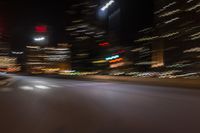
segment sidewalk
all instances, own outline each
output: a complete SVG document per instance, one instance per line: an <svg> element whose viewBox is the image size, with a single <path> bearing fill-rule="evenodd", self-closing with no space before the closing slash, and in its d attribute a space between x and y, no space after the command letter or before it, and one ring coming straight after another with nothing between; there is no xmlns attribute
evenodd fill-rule
<svg viewBox="0 0 200 133"><path fill-rule="evenodd" d="M0 87L7 85L11 82L11 78L7 76L1 75L0 76Z"/></svg>
<svg viewBox="0 0 200 133"><path fill-rule="evenodd" d="M200 80L188 79L169 79L151 78L138 78L122 76L108 76L96 75L92 75L90 76L68 76L64 78L68 78L71 79L88 80L93 80L110 81L127 82L136 84L149 85L163 86L170 87L187 88L200 89Z"/></svg>

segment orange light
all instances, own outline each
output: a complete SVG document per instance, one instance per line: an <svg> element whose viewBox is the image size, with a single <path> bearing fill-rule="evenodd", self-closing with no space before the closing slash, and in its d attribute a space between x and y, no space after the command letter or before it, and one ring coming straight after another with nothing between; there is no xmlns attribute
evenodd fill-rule
<svg viewBox="0 0 200 133"><path fill-rule="evenodd" d="M109 63L114 63L118 62L123 61L123 58L119 58L114 60L109 61Z"/></svg>
<svg viewBox="0 0 200 133"><path fill-rule="evenodd" d="M115 68L120 67L125 65L125 63L123 62L119 62L121 63L112 64L111 63L110 68Z"/></svg>

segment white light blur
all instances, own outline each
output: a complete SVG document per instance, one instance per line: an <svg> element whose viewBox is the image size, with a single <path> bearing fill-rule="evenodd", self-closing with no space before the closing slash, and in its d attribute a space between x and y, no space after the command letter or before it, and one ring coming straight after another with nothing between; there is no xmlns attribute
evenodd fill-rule
<svg viewBox="0 0 200 133"><path fill-rule="evenodd" d="M34 90L34 87L28 86L21 86L20 89L25 90Z"/></svg>
<svg viewBox="0 0 200 133"><path fill-rule="evenodd" d="M102 11L104 11L110 7L114 2L114 0L110 0L107 4L106 2L106 5L101 8Z"/></svg>
<svg viewBox="0 0 200 133"><path fill-rule="evenodd" d="M42 85L35 85L35 89L36 88L44 90L49 89L49 87Z"/></svg>
<svg viewBox="0 0 200 133"><path fill-rule="evenodd" d="M109 57L104 59L108 61L109 60L111 60L116 59L120 57L119 55L114 55L116 56Z"/></svg>
<svg viewBox="0 0 200 133"><path fill-rule="evenodd" d="M194 47L196 48L192 48L184 51L183 53L187 53L198 52L196 53L200 52L200 47Z"/></svg>
<svg viewBox="0 0 200 133"><path fill-rule="evenodd" d="M12 51L12 54L21 55L25 52L18 52Z"/></svg>
<svg viewBox="0 0 200 133"><path fill-rule="evenodd" d="M34 38L34 41L44 41L45 39L45 37L38 37Z"/></svg>
<svg viewBox="0 0 200 133"><path fill-rule="evenodd" d="M168 24L180 19L181 18L178 17L174 18L163 23Z"/></svg>
<svg viewBox="0 0 200 133"><path fill-rule="evenodd" d="M34 80L36 81L31 81L38 84L46 84L47 82L40 80L42 81L38 80Z"/></svg>
<svg viewBox="0 0 200 133"><path fill-rule="evenodd" d="M60 72L71 73L76 72L76 70L64 70Z"/></svg>

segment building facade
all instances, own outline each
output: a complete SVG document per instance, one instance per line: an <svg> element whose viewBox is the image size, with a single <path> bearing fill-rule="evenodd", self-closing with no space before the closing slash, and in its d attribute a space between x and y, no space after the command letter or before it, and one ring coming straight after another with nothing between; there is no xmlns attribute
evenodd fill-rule
<svg viewBox="0 0 200 133"><path fill-rule="evenodd" d="M50 40L48 26L44 25L40 25L35 27L35 32L34 30L33 38L32 42L28 45L27 45L25 49L26 61L25 67L27 72L33 74L56 74L63 73L63 71L67 71L71 70L71 50L70 52L71 45L70 45L67 43L60 43L56 45L50 45L49 40Z"/></svg>
<svg viewBox="0 0 200 133"><path fill-rule="evenodd" d="M200 9L199 0L167 0L169 1L163 0L154 0L155 9L154 12L154 26L140 31L140 38L135 41L137 46L132 51L138 54L145 54L147 56L143 59L142 57L136 59L136 64L140 64L147 68L146 71L161 70L165 71L172 70L176 70L184 74L189 74L198 72L200 67L199 63L200 59L199 57L200 47L199 40L200 42L200 26L199 22L200 18L199 17Z"/></svg>
<svg viewBox="0 0 200 133"><path fill-rule="evenodd" d="M6 30L5 31L5 27L4 25L0 25L0 72L5 72L12 73L19 72L21 70L21 66L17 63L17 57L13 57L11 51L11 46L9 41L10 37Z"/></svg>
<svg viewBox="0 0 200 133"><path fill-rule="evenodd" d="M74 3L70 8L66 10L66 17L71 18L67 20L68 22L66 29L66 32L69 39L69 43L72 44L72 66L74 70L87 71L91 71L104 68L106 64L104 63L96 64L92 63L99 60L102 60L104 52L105 47L109 46L103 44L107 44L107 36L105 24L100 20L99 22L99 13L98 15L99 7L99 1L97 0L90 0L88 1L84 1L80 3Z"/></svg>
<svg viewBox="0 0 200 133"><path fill-rule="evenodd" d="M26 46L26 53L27 57L26 66L27 72L33 74L56 74L63 73L63 71L67 71L71 70L70 61L70 46L67 44L59 44L55 47L43 46L34 45L30 46Z"/></svg>

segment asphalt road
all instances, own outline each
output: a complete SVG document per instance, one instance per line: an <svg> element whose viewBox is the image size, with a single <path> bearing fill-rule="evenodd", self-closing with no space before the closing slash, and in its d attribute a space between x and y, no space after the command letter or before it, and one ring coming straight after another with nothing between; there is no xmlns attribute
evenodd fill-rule
<svg viewBox="0 0 200 133"><path fill-rule="evenodd" d="M36 77L14 76L14 79L12 83L6 87L0 88L0 133L200 133L200 90L184 89L159 87L112 82L79 81L59 79L52 79Z"/></svg>

